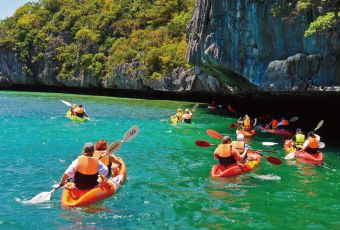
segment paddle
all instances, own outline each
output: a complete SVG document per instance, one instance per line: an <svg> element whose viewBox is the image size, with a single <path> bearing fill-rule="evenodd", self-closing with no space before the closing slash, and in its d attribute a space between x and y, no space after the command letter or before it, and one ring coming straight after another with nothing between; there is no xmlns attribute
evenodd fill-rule
<svg viewBox="0 0 340 230"><path fill-rule="evenodd" d="M195 141L195 145L196 145L200 147L207 147L216 146L216 144L212 144L207 141L201 140L197 140ZM274 153L279 154L279 152L274 150L254 150L252 151L263 152L270 152Z"/></svg>
<svg viewBox="0 0 340 230"><path fill-rule="evenodd" d="M217 139L222 139L222 135L216 131L215 130L207 129L206 132L209 136Z"/></svg>
<svg viewBox="0 0 340 230"><path fill-rule="evenodd" d="M234 114L237 114L236 110L230 105L227 106L227 107L230 112Z"/></svg>
<svg viewBox="0 0 340 230"><path fill-rule="evenodd" d="M276 145L279 143L273 142L262 142L262 145L267 146L271 146Z"/></svg>
<svg viewBox="0 0 340 230"><path fill-rule="evenodd" d="M281 160L279 158L272 156L266 156L262 154L258 151L256 150L251 150L254 151L261 156L267 159L267 161L271 163L276 165L280 165L281 164Z"/></svg>
<svg viewBox="0 0 340 230"><path fill-rule="evenodd" d="M199 105L198 103L194 105L192 109L192 112L195 112Z"/></svg>
<svg viewBox="0 0 340 230"><path fill-rule="evenodd" d="M132 127L127 131L126 131L121 141L116 141L111 144L103 155L98 158L100 158L106 155L110 155L116 150L120 147L121 143L130 141L139 134L139 127L140 126L136 125ZM27 204L35 204L45 202L50 200L52 193L53 193L60 188L64 186L63 185L59 185L59 186L48 192L44 192L40 193L28 201L24 202Z"/></svg>
<svg viewBox="0 0 340 230"><path fill-rule="evenodd" d="M279 158L272 156L266 156L260 153L261 152L273 152L278 153L277 151L271 150L254 150L250 149L250 151L255 151L255 152L263 157L265 157L268 161L269 162L277 165L281 164L281 160ZM215 144L212 144L206 141L202 140L199 140L195 141L195 144L200 147L208 147L215 146Z"/></svg>
<svg viewBox="0 0 340 230"><path fill-rule="evenodd" d="M72 107L72 104L66 101L62 100L61 101L61 102L70 107Z"/></svg>

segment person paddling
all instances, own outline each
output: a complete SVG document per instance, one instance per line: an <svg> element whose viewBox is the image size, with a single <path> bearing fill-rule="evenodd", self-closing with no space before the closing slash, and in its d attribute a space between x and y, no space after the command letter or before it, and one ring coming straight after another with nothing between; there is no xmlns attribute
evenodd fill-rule
<svg viewBox="0 0 340 230"><path fill-rule="evenodd" d="M75 108L74 111L75 115L79 117L88 117L88 115L87 115L85 110L82 104L81 104Z"/></svg>
<svg viewBox="0 0 340 230"><path fill-rule="evenodd" d="M172 118L176 118L178 123L180 121L181 121L183 116L183 112L181 108L178 108L177 111L176 115L170 117Z"/></svg>
<svg viewBox="0 0 340 230"><path fill-rule="evenodd" d="M292 138L292 139L294 142L293 144L296 149L301 150L303 143L304 145L305 140L305 136L300 128L298 128L297 130L296 128L296 133Z"/></svg>
<svg viewBox="0 0 340 230"><path fill-rule="evenodd" d="M273 119L268 125L267 124L265 128L268 129L270 126L272 130L273 128L274 130L278 128L279 122L276 118L273 118Z"/></svg>
<svg viewBox="0 0 340 230"><path fill-rule="evenodd" d="M76 104L73 104L70 109L71 115L71 116L75 116L76 114L74 110L78 107L77 106Z"/></svg>
<svg viewBox="0 0 340 230"><path fill-rule="evenodd" d="M304 143L302 147L302 150L305 151L310 154L317 154L319 151L319 144L321 137L313 132L309 132L308 134L308 138L307 139Z"/></svg>
<svg viewBox="0 0 340 230"><path fill-rule="evenodd" d="M182 121L186 123L191 123L192 114L188 108L187 110L186 108L185 113L182 117Z"/></svg>
<svg viewBox="0 0 340 230"><path fill-rule="evenodd" d="M102 163L108 167L108 174L105 176L110 177L108 176L116 177L119 172L119 168L122 166L120 158L117 157L112 154L110 155L105 155L106 149L107 151L108 145L107 140L98 140L95 146L95 153L94 151L93 157L97 157ZM119 147L116 148L119 149L121 145L121 143L119 143Z"/></svg>
<svg viewBox="0 0 340 230"><path fill-rule="evenodd" d="M282 117L280 123L279 121L278 126L282 126L287 127L291 124L290 123L288 119L284 117Z"/></svg>
<svg viewBox="0 0 340 230"><path fill-rule="evenodd" d="M243 117L239 118L240 119L236 122L239 124L240 124L244 131L248 131L248 132L252 130L252 126L251 124L252 122L249 116L247 114L242 118Z"/></svg>
<svg viewBox="0 0 340 230"><path fill-rule="evenodd" d="M218 160L220 165L227 166L234 164L235 164L241 160L241 157L239 153L235 147L231 144L232 142L231 138L228 136L224 136L222 139L222 144L219 144L217 148L215 150L213 156L214 154L214 159Z"/></svg>
<svg viewBox="0 0 340 230"><path fill-rule="evenodd" d="M95 148L92 143L86 143L83 148L82 156L80 156L75 160L69 166L63 175L60 181L59 186L63 186L68 178L74 178L74 184L77 188L82 190L87 189L92 189L98 185L98 176L105 177L108 173L108 168L104 164L100 162L98 158L94 157L93 156Z"/></svg>

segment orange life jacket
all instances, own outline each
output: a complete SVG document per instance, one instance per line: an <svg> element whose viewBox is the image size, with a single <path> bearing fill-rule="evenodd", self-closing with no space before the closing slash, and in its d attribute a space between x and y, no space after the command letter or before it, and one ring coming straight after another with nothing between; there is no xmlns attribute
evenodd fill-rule
<svg viewBox="0 0 340 230"><path fill-rule="evenodd" d="M319 141L316 139L318 138L308 137L309 144L308 147L313 149L317 149L319 146Z"/></svg>
<svg viewBox="0 0 340 230"><path fill-rule="evenodd" d="M250 131L251 129L250 119L245 119L243 122L243 126L245 131Z"/></svg>
<svg viewBox="0 0 340 230"><path fill-rule="evenodd" d="M84 108L82 107L77 107L74 111L78 114L84 114Z"/></svg>
<svg viewBox="0 0 340 230"><path fill-rule="evenodd" d="M220 144L215 151L214 154L216 154L221 157L228 157L232 156L232 145L230 144Z"/></svg>
<svg viewBox="0 0 340 230"><path fill-rule="evenodd" d="M183 113L181 112L177 112L176 117L177 115L178 120L181 120L183 116Z"/></svg>
<svg viewBox="0 0 340 230"><path fill-rule="evenodd" d="M278 122L279 124L278 120L273 119L272 122L272 129L276 129L278 126Z"/></svg>
<svg viewBox="0 0 340 230"><path fill-rule="evenodd" d="M288 126L289 125L289 121L287 119L283 119L281 122L282 125L284 126Z"/></svg>
<svg viewBox="0 0 340 230"><path fill-rule="evenodd" d="M74 178L74 182L77 188L80 189L89 189L93 188L98 184L97 180L98 178L99 162L98 158L93 157L81 156L78 159L77 171L75 174Z"/></svg>
<svg viewBox="0 0 340 230"><path fill-rule="evenodd" d="M243 141L233 141L232 144L238 151L239 153L243 153L244 151L245 146L245 142Z"/></svg>

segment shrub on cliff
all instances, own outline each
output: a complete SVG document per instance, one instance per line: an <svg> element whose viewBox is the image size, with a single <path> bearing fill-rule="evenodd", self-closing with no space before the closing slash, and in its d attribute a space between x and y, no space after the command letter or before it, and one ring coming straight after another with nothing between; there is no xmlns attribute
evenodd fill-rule
<svg viewBox="0 0 340 230"><path fill-rule="evenodd" d="M274 17L281 16L287 19L294 21L296 17L300 15L301 12L307 12L309 16L309 28L305 32L305 37L313 35L317 33L321 33L332 29L339 23L340 19L340 1L338 0L286 0L284 1L276 1L272 9L271 10Z"/></svg>
<svg viewBox="0 0 340 230"><path fill-rule="evenodd" d="M18 9L13 16L0 22L0 43L15 53L23 64L26 72L34 75L38 68L34 68L35 63L52 62L59 77L64 78L75 77L81 73L89 74L94 77L100 77L112 72L117 65L135 61L140 63L139 68L143 69L147 77L169 74L173 69L181 66L186 67L185 54L186 46L185 27L191 16L195 1L191 0L135 0L131 1L109 0L41 0L36 3L28 3Z"/></svg>

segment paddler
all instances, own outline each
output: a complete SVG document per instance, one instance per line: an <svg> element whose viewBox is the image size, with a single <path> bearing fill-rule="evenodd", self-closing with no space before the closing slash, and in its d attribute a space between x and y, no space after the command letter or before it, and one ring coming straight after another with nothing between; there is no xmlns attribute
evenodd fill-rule
<svg viewBox="0 0 340 230"><path fill-rule="evenodd" d="M72 116L76 115L75 111L74 111L77 107L77 105L75 104L73 104L70 109L71 115Z"/></svg>
<svg viewBox="0 0 340 230"><path fill-rule="evenodd" d="M214 154L214 159L218 160L220 165L226 166L234 164L240 161L241 157L239 153L236 148L232 145L232 141L230 137L228 136L224 136L222 139L222 143L218 145L218 146L215 150L213 156Z"/></svg>
<svg viewBox="0 0 340 230"><path fill-rule="evenodd" d="M190 110L187 108L185 111L185 113L182 117L182 121L186 123L191 123L192 114Z"/></svg>
<svg viewBox="0 0 340 230"><path fill-rule="evenodd" d="M113 177L117 176L120 170L119 170L122 165L120 159L114 155L113 154L109 156L110 155L105 155L106 149L107 151L108 145L107 140L98 140L95 146L95 151L93 155L93 157L97 157L102 163L108 167L108 174L106 175L107 177L111 176ZM121 143L119 143L119 147L116 148L119 149L121 145Z"/></svg>
<svg viewBox="0 0 340 230"><path fill-rule="evenodd" d="M88 117L88 115L87 115L85 110L82 104L81 104L75 108L74 111L75 115L79 117Z"/></svg>
<svg viewBox="0 0 340 230"><path fill-rule="evenodd" d="M320 139L321 139L319 135L318 135L313 132L309 132L308 134L308 138L307 139L304 143L302 147L302 151L305 151L310 154L315 154L319 152L319 147Z"/></svg>
<svg viewBox="0 0 340 230"><path fill-rule="evenodd" d="M292 138L292 140L295 142L293 143L296 149L301 150L302 147L305 141L305 136L300 128L298 128L297 130L296 128L296 133Z"/></svg>
<svg viewBox="0 0 340 230"><path fill-rule="evenodd" d="M177 111L176 115L170 117L172 118L176 118L178 123L180 121L181 121L183 116L183 112L181 108L178 108Z"/></svg>
<svg viewBox="0 0 340 230"><path fill-rule="evenodd" d="M271 129L275 129L273 130L277 129L278 125L279 125L279 121L275 118L273 118L273 119L268 125L267 124L265 128L268 129L271 125Z"/></svg>
<svg viewBox="0 0 340 230"><path fill-rule="evenodd" d="M252 126L251 123L252 123L250 118L249 115L246 114L242 119L242 117L238 119L237 123L240 124L243 129L243 130L248 131L248 132L252 130Z"/></svg>
<svg viewBox="0 0 340 230"><path fill-rule="evenodd" d="M249 158L250 161L253 158L249 155L248 150L252 148L249 147L249 145L245 144L244 137L245 136L241 133L240 132L237 136L236 141L232 141L232 144L235 149L241 154L240 156L241 160L240 161L244 162Z"/></svg>
<svg viewBox="0 0 340 230"><path fill-rule="evenodd" d="M92 143L86 143L83 148L82 155L72 162L67 169L61 179L59 185L63 186L68 178L74 178L74 184L77 188L82 190L87 189L92 189L98 185L98 176L103 177L108 174L108 168L95 157L93 157L94 152L95 148Z"/></svg>
<svg viewBox="0 0 340 230"><path fill-rule="evenodd" d="M284 117L282 117L280 123L279 121L278 126L285 126L286 127L290 125L288 124L290 124L288 119Z"/></svg>

